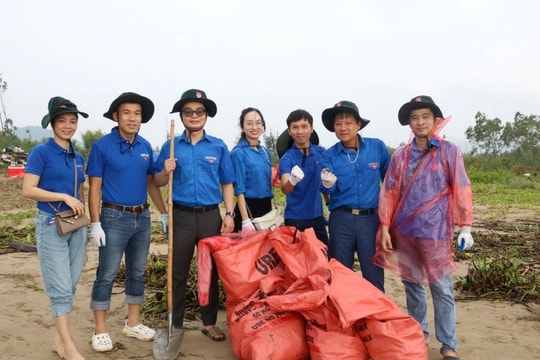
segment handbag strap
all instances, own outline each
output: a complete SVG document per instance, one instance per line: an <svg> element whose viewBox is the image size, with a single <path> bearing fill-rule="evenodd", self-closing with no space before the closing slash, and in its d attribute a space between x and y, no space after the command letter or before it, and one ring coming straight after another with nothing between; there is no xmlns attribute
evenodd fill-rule
<svg viewBox="0 0 540 360"><path fill-rule="evenodd" d="M78 178L77 174L76 157L75 153L74 152L72 159L73 159L74 167L74 196L76 199L77 187L77 182ZM48 203L49 205L55 212L56 213L60 212L60 208L63 201L60 201L57 209L49 202Z"/></svg>

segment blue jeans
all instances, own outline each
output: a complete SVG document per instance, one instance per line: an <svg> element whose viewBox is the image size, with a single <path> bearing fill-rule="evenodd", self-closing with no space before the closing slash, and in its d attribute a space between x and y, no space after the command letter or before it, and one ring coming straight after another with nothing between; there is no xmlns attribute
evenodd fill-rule
<svg viewBox="0 0 540 360"><path fill-rule="evenodd" d="M377 214L369 215L355 215L339 209L330 212L329 223L329 238L328 249L330 258L334 258L347 267L353 269L355 251L358 256L363 277L379 289L384 292L384 270L373 263L372 258L374 256L376 248L376 240L375 236L379 225L379 218Z"/></svg>
<svg viewBox="0 0 540 360"><path fill-rule="evenodd" d="M106 236L106 246L99 248L99 263L96 272L96 279L93 286L90 308L94 310L109 310L113 284L119 269L122 258L125 253L126 268L125 285L126 303L131 304L142 304L144 299L145 273L151 238L151 220L149 208L141 213L134 213L102 207L101 212L101 224Z"/></svg>
<svg viewBox="0 0 540 360"><path fill-rule="evenodd" d="M301 231L303 231L307 228L311 227L313 228L318 239L326 245L328 246L328 234L327 230L326 221L324 217L320 217L312 220L305 220L285 219L284 223L288 226L293 226L297 228Z"/></svg>
<svg viewBox="0 0 540 360"><path fill-rule="evenodd" d="M456 319L455 304L453 292L453 284L450 275L446 275L438 280L429 284L433 301L435 326L435 331L437 340L442 343L441 354L448 350L455 351L457 346L456 329ZM426 340L428 340L430 334L428 330L426 291L424 285L401 280L405 285L408 314L421 324L423 329Z"/></svg>
<svg viewBox="0 0 540 360"><path fill-rule="evenodd" d="M76 231L62 236L58 235L56 225L54 221L54 215L43 211L39 211L35 217L37 250L46 292L50 300L51 312L53 317L57 317L67 315L71 313L74 294L86 260L86 252L88 240L87 229L88 228L84 227Z"/></svg>

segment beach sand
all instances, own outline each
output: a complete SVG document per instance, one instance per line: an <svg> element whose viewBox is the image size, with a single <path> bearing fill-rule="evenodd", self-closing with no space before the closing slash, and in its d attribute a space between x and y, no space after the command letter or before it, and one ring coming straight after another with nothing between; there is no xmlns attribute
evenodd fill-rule
<svg viewBox="0 0 540 360"><path fill-rule="evenodd" d="M59 359L51 350L55 332L50 312L48 299L44 291L37 254L18 252L0 256L0 303L2 307L0 314L0 359ZM458 352L462 360L523 359L540 359L540 305L534 304L525 305L493 301L457 301L457 327L459 344ZM111 310L108 317L108 325L115 347L111 353L95 353L91 346L91 336L93 332L93 317L89 307L91 289L97 264L97 248L90 246L86 266L77 290L72 317L72 333L80 352L88 359L152 359L153 342L143 342L123 336L121 332L126 315L123 288L114 288ZM230 341L213 342L198 331L201 324L197 322L190 322L183 341L180 359L236 359ZM405 300L402 284L396 276L387 271L386 278L387 294L404 310ZM429 359L441 359L439 352L440 345L433 335L429 345ZM152 245L151 253L166 253L166 244ZM466 273L468 264L460 261L455 276L461 276ZM225 314L222 310L217 324L226 330ZM433 328L432 311L430 306L430 327Z"/></svg>

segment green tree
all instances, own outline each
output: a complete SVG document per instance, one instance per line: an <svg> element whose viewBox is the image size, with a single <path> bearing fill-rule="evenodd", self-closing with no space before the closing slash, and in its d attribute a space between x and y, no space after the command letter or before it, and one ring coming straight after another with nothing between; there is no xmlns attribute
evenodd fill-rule
<svg viewBox="0 0 540 360"><path fill-rule="evenodd" d="M265 146L269 149L271 155L272 165L276 165L279 161L278 155L277 154L276 145L277 139L279 135L278 132L274 133L269 132L268 134L263 135L263 142Z"/></svg>
<svg viewBox="0 0 540 360"><path fill-rule="evenodd" d="M484 113L477 112L475 116L476 121L474 127L468 127L465 133L467 139L473 146L472 153L480 153L492 155L499 155L503 149L505 144L501 137L501 135L503 128L500 118L488 119Z"/></svg>
<svg viewBox="0 0 540 360"><path fill-rule="evenodd" d="M82 149L77 149L77 151L81 152L85 158L88 158L88 155L93 144L93 143L104 135L102 131L101 130L93 131L89 130L81 134L81 137L83 142L84 148Z"/></svg>
<svg viewBox="0 0 540 360"><path fill-rule="evenodd" d="M540 154L540 117L535 115L530 115L526 116L518 112L515 115L511 133L513 138L514 150L517 154L527 160L537 159Z"/></svg>

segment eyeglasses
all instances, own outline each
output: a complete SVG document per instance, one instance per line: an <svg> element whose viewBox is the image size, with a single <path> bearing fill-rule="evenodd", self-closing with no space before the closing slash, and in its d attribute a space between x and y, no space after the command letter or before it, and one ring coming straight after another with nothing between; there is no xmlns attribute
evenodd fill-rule
<svg viewBox="0 0 540 360"><path fill-rule="evenodd" d="M264 127L264 124L261 122L256 122L254 123L250 122L246 122L244 125L244 126L249 127Z"/></svg>
<svg viewBox="0 0 540 360"><path fill-rule="evenodd" d="M195 110L187 108L182 110L182 115L186 117L192 117L194 113L197 117L199 117L203 116L206 112L206 110L200 108Z"/></svg>

